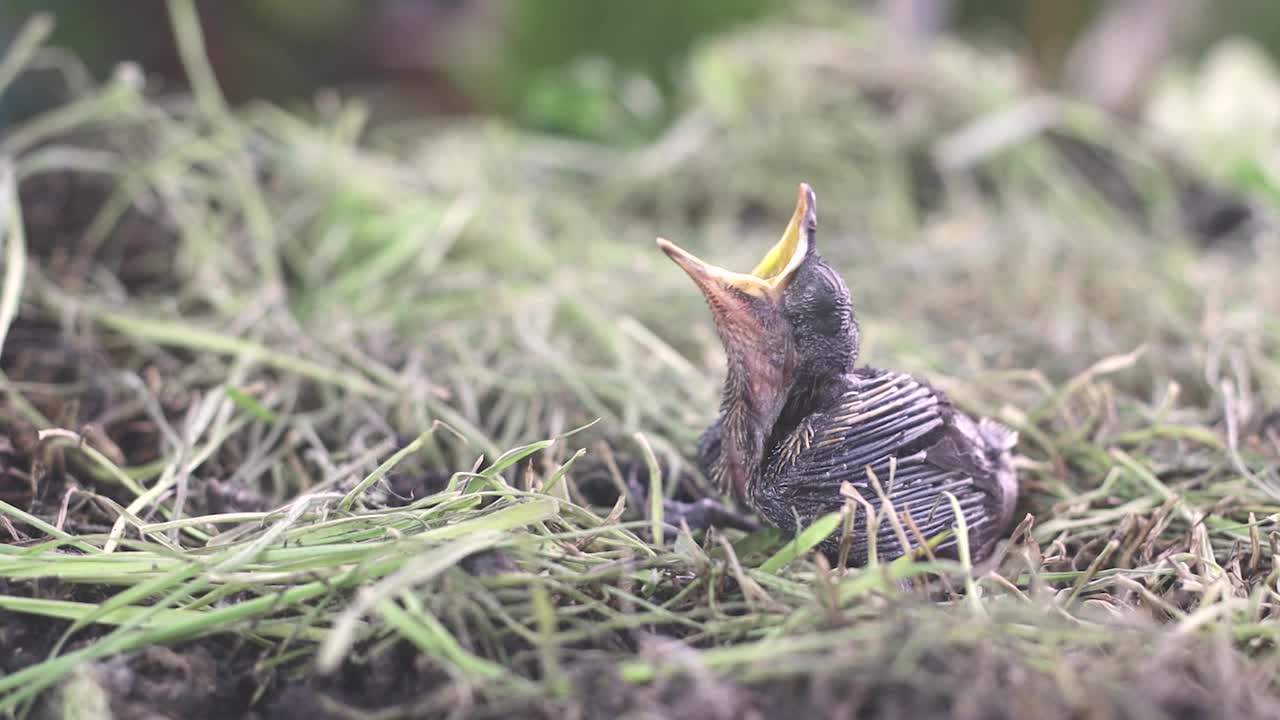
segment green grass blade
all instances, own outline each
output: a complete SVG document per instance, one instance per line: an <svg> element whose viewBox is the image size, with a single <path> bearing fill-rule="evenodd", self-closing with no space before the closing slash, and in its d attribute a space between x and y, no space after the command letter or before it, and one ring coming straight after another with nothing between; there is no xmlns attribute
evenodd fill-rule
<svg viewBox="0 0 1280 720"><path fill-rule="evenodd" d="M759 566L758 571L770 574L775 574L789 563L811 550L837 531L843 518L843 511L835 511L819 518Z"/></svg>

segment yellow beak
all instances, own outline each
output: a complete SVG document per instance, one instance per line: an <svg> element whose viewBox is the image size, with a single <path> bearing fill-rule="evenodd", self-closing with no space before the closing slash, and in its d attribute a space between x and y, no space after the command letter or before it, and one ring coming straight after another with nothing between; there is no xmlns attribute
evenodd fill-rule
<svg viewBox="0 0 1280 720"><path fill-rule="evenodd" d="M807 252L810 234L812 227L805 227L812 224L816 218L816 203L814 194L807 182L799 185L796 207L782 237L765 256L752 272L753 275L762 279L785 283L799 265Z"/></svg>
<svg viewBox="0 0 1280 720"><path fill-rule="evenodd" d="M796 207L783 235L750 274L738 273L710 264L663 238L657 240L659 247L686 272L712 301L723 295L726 289L732 288L751 296L778 300L806 255L815 214L815 195L806 183L800 183Z"/></svg>

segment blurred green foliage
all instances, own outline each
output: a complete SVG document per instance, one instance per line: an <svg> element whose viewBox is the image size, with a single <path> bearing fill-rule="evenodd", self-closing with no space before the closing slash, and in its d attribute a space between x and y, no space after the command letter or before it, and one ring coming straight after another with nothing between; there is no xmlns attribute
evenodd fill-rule
<svg viewBox="0 0 1280 720"><path fill-rule="evenodd" d="M595 139L626 143L651 139L667 122L680 62L700 38L764 16L779 6L778 0L659 0L641 3L624 0L561 0L551 3L540 0L518 0L509 6L509 29L498 59L470 78L491 105L515 116L531 127Z"/></svg>
<svg viewBox="0 0 1280 720"><path fill-rule="evenodd" d="M408 74L438 72L460 88L475 109L506 115L534 128L623 144L653 137L670 118L670 100L682 60L701 38L762 17L781 6L778 0L659 0L641 3L624 0L521 0L493 3L446 0L324 0L302 3L291 0L221 0L200 3L211 59L230 98L295 97L329 85L367 86L385 82L389 69L375 58L384 33L397 33L409 38ZM153 75L180 82L162 0L133 0L126 5L55 0L8 0L0 9L0 27L20 25L21 19L43 9L58 19L53 43L71 48L101 77L120 60L138 60ZM454 51L452 36L480 31L488 42ZM480 15L488 27L477 28L465 21L468 13Z"/></svg>
<svg viewBox="0 0 1280 720"><path fill-rule="evenodd" d="M569 136L626 145L654 138L679 110L677 79L693 48L706 38L778 13L796 13L794 4L771 0L398 0L200 0L200 8L212 62L230 99L264 97L279 101L309 97L317 88L340 87L345 95L391 83L393 98L410 98L413 114L461 108L505 116L524 126ZM69 0L4 0L0 5L0 47L30 13L50 11L57 21L53 44L69 48L101 80L119 60L136 60L167 89L182 83L183 75L172 46L164 0L92 3ZM951 27L967 36L1021 49L1042 68L1061 62L1072 40L1107 4L1101 0L953 0ZM1248 0L1218 0L1210 5L1184 42L1187 52L1198 56L1227 35L1246 36L1274 54L1280 46L1280 6ZM12 121L34 106L48 105L49 91L28 80L0 106L0 124ZM849 6L856 0L809 0L804 7ZM393 61L379 55L393 44L399 54ZM451 93L463 100L450 104L443 96Z"/></svg>
<svg viewBox="0 0 1280 720"><path fill-rule="evenodd" d="M735 24L760 17L778 5L777 0L656 0L641 3L624 0L556 0L519 0L514 3L510 19L512 31L508 41L508 65L505 75L509 90L516 93L548 68L560 67L583 55L601 55L626 68L647 73L664 89L670 89L674 76L673 59L679 58L701 37Z"/></svg>

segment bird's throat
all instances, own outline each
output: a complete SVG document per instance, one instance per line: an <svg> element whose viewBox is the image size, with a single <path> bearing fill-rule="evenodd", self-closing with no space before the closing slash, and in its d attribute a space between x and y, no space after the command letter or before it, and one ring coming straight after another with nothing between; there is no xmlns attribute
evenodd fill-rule
<svg viewBox="0 0 1280 720"><path fill-rule="evenodd" d="M747 501L750 487L759 474L763 460L765 445L782 410L786 394L788 369L759 355L731 357L722 400L724 423L722 434L720 480L721 492L730 492L740 501Z"/></svg>

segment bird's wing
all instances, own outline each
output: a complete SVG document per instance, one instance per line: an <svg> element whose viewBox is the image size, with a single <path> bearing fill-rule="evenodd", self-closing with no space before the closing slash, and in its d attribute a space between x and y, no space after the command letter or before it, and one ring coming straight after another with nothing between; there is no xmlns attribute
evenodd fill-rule
<svg viewBox="0 0 1280 720"><path fill-rule="evenodd" d="M713 469L720 453L722 416L718 416L702 433L697 443L696 452L697 462L700 470L706 478L713 479Z"/></svg>
<svg viewBox="0 0 1280 720"><path fill-rule="evenodd" d="M999 530L1002 497L985 444L973 442L963 429L974 422L954 411L944 394L908 374L887 370L861 369L846 378L844 391L824 408L802 420L772 451L763 476L753 489L756 508L773 523L790 532L845 504L848 498L840 493L843 483L848 482L862 499L850 554L855 562L867 559L867 504L877 524L877 554L883 558L903 554L902 541L913 548L955 525L953 511L943 492L950 491L958 499L976 550ZM938 547L942 552L955 546L955 537L949 537ZM882 511L887 497L895 516Z"/></svg>

